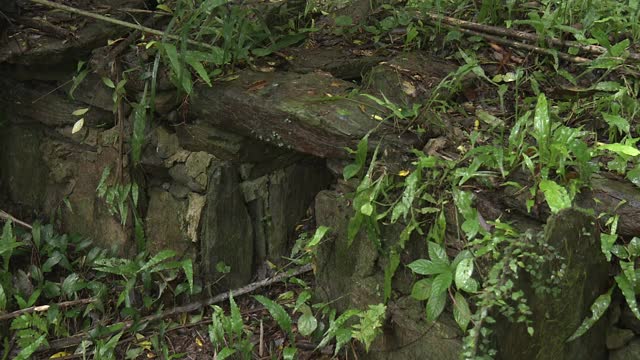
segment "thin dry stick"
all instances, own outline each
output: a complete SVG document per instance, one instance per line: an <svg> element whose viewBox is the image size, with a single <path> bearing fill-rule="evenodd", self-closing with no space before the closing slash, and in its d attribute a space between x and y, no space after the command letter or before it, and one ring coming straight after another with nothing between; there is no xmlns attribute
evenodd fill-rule
<svg viewBox="0 0 640 360"><path fill-rule="evenodd" d="M29 0L31 2L66 11L72 13L106 22L151 34L161 36L165 36L170 39L178 41L183 40L179 37L171 34L166 34L162 31L136 24L112 18L87 11L64 5L55 3L47 0ZM208 44L187 39L187 43L212 50L217 50L214 46Z"/></svg>
<svg viewBox="0 0 640 360"><path fill-rule="evenodd" d="M595 45L585 45L575 41L565 41L554 38L544 38L534 34L522 31L500 27L485 25L437 14L426 12L420 13L434 22L441 22L467 29L496 35L505 36L536 42L544 41L549 44L567 47L574 47L582 51L597 55L605 54L608 50L604 47ZM635 60L640 60L640 54L636 53L630 52L629 57Z"/></svg>
<svg viewBox="0 0 640 360"><path fill-rule="evenodd" d="M34 227L31 225L16 218L2 210L0 210L0 220L9 221L10 221L21 226L26 228L30 230Z"/></svg>
<svg viewBox="0 0 640 360"><path fill-rule="evenodd" d="M0 314L0 321L12 319L26 313L41 312L47 311L51 306L55 305L60 308L64 308L79 305L84 305L92 303L97 300L94 298L89 298L87 299L82 299L62 302L54 304L35 306L14 311L10 313L4 314Z"/></svg>
<svg viewBox="0 0 640 360"><path fill-rule="evenodd" d="M174 308L159 314L150 315L139 320L137 323L141 324L155 321L178 314L191 312L199 309L203 307L219 303L228 299L231 294L235 297L252 292L259 288L271 285L291 277L306 273L312 270L312 266L308 264L295 269L289 272L284 272L267 279L249 284L243 287L196 302ZM77 345L81 343L86 338L89 331L68 337L51 341L48 346L41 347L37 352L62 349ZM123 330L127 329L133 326L133 321L124 321L113 325L121 325Z"/></svg>

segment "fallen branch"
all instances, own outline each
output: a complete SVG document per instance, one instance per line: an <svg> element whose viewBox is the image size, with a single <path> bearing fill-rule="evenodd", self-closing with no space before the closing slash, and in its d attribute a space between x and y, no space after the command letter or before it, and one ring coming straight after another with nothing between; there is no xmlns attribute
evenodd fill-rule
<svg viewBox="0 0 640 360"><path fill-rule="evenodd" d="M0 210L0 220L9 221L10 221L21 226L26 228L30 230L34 227L31 225L16 218L2 210Z"/></svg>
<svg viewBox="0 0 640 360"><path fill-rule="evenodd" d="M259 288L271 285L275 283L280 282L291 277L306 273L312 270L312 266L309 264L292 270L288 272L283 272L270 278L249 284L240 288L205 299L185 305L174 308L158 314L151 315L144 317L137 321L137 324L148 323L179 314L191 312L207 306L222 302L228 299L232 295L235 297L252 292ZM53 350L58 350L77 345L87 338L90 330L65 338L50 341L48 346L41 347L38 352ZM120 322L112 325L113 328L119 328L118 325L122 326L121 330L125 330L133 326L134 322L130 320Z"/></svg>
<svg viewBox="0 0 640 360"><path fill-rule="evenodd" d="M467 29L458 29L462 32L468 34L482 37L493 42L509 46L520 49L526 50L545 55L553 56L557 55L560 58L567 61L575 63L583 63L590 62L591 60L583 57L573 56L562 52L527 44L504 38Z"/></svg>
<svg viewBox="0 0 640 360"><path fill-rule="evenodd" d="M3 321L15 318L23 314L37 312L43 312L49 310L50 307L54 305L58 306L60 308L64 308L79 305L84 305L92 303L97 300L94 298L90 298L86 299L82 299L70 301L61 302L56 304L52 304L36 306L31 307L22 309L5 314L0 314L0 321Z"/></svg>
<svg viewBox="0 0 640 360"><path fill-rule="evenodd" d="M477 31L482 33L486 33L520 39L538 43L542 42L553 45L565 47L573 47L585 52L597 55L601 55L607 52L607 48L596 45L585 45L575 41L567 41L554 38L544 37L523 31L487 25L480 24L446 16L427 12L421 12L422 15L427 17L433 22L438 23L442 22L454 26L458 26L462 28ZM640 60L640 53L629 52L629 58L636 60Z"/></svg>

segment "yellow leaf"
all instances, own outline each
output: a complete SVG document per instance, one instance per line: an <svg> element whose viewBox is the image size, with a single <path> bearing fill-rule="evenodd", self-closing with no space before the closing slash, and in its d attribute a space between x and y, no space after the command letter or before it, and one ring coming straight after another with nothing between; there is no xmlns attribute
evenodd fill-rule
<svg viewBox="0 0 640 360"><path fill-rule="evenodd" d="M81 118L75 123L72 129L72 134L74 134L78 132L83 128L84 122L84 118Z"/></svg>
<svg viewBox="0 0 640 360"><path fill-rule="evenodd" d="M71 113L73 114L71 115L78 116L82 116L88 112L89 110L89 108L79 108L81 109L77 109Z"/></svg>
<svg viewBox="0 0 640 360"><path fill-rule="evenodd" d="M384 119L381 116L373 114L374 115L371 115L372 118L379 121L381 121Z"/></svg>
<svg viewBox="0 0 640 360"><path fill-rule="evenodd" d="M160 4L155 7L158 9L164 11L168 13L172 13L172 10L165 4Z"/></svg>
<svg viewBox="0 0 640 360"><path fill-rule="evenodd" d="M138 345L139 347L148 351L151 351L152 345L153 344L149 341L142 341L138 343Z"/></svg>
<svg viewBox="0 0 640 360"><path fill-rule="evenodd" d="M147 49L148 49L155 45L156 43L156 41L151 41L147 43L145 47Z"/></svg>
<svg viewBox="0 0 640 360"><path fill-rule="evenodd" d="M156 358L156 355L155 354L151 352L147 352L146 356L151 359Z"/></svg>
<svg viewBox="0 0 640 360"><path fill-rule="evenodd" d="M145 336L139 333L136 333L135 336L135 338L139 341L144 339L145 337Z"/></svg>
<svg viewBox="0 0 640 360"><path fill-rule="evenodd" d="M410 174L410 171L408 170L400 170L398 174L399 176L404 177L405 177Z"/></svg>
<svg viewBox="0 0 640 360"><path fill-rule="evenodd" d="M54 359L61 358L68 356L72 355L71 354L67 352L62 351L54 354L50 356L50 359Z"/></svg>
<svg viewBox="0 0 640 360"><path fill-rule="evenodd" d="M402 81L401 85L402 89L405 94L414 97L412 96L416 96L416 89L414 85L410 82L408 81Z"/></svg>
<svg viewBox="0 0 640 360"><path fill-rule="evenodd" d="M114 40L108 39L107 43L109 45L107 46L111 46L125 39L122 38L119 38Z"/></svg>
<svg viewBox="0 0 640 360"><path fill-rule="evenodd" d="M201 339L198 336L197 338L196 336L195 341L198 347L203 347L203 343Z"/></svg>
<svg viewBox="0 0 640 360"><path fill-rule="evenodd" d="M221 79L219 80L226 81L232 81L239 78L239 75L235 74L237 75L231 75Z"/></svg>

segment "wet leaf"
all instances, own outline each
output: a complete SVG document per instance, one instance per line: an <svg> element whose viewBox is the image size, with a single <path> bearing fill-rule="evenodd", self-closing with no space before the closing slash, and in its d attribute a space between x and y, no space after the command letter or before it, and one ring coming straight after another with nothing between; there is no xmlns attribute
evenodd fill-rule
<svg viewBox="0 0 640 360"><path fill-rule="evenodd" d="M640 150L633 146L616 143L611 144L599 144L598 148L603 150L607 150L615 153L621 155L636 156L640 155Z"/></svg>
<svg viewBox="0 0 640 360"><path fill-rule="evenodd" d="M629 122L625 119L618 115L611 114L607 113L602 113L603 118L607 124L611 127L615 127L623 134L628 134L630 130L630 126Z"/></svg>
<svg viewBox="0 0 640 360"><path fill-rule="evenodd" d="M574 340L581 336L589 330L602 316L607 310L611 302L611 296L612 292L615 287L615 284L604 294L600 295L594 302L591 307L591 311L592 313L591 317L585 319L575 332L565 341L569 342Z"/></svg>
<svg viewBox="0 0 640 360"><path fill-rule="evenodd" d="M432 284L431 293L430 298L436 296L440 295L442 293L446 293L448 289L451 285L453 280L453 276L451 272L447 271L436 276Z"/></svg>
<svg viewBox="0 0 640 360"><path fill-rule="evenodd" d="M292 335L292 322L291 318L281 305L275 302L270 299L260 295L257 295L253 297L264 306L275 320L283 331L290 336Z"/></svg>
<svg viewBox="0 0 640 360"><path fill-rule="evenodd" d="M453 312L454 318L456 322L459 326L463 332L465 332L471 319L471 312L468 304L464 296L457 291L453 299L455 300L454 305Z"/></svg>
<svg viewBox="0 0 640 360"><path fill-rule="evenodd" d="M407 266L415 273L422 275L433 275L451 271L447 263L440 261L434 261L423 259L418 259Z"/></svg>
<svg viewBox="0 0 640 360"><path fill-rule="evenodd" d="M324 226L319 226L316 230L313 237L309 242L307 245L308 248L314 247L319 244L322 239L326 234L329 230L331 228Z"/></svg>
<svg viewBox="0 0 640 360"><path fill-rule="evenodd" d="M464 258L466 259L461 260L455 269L455 284L458 289L463 289L467 288L467 285L472 275L474 270L474 266L473 259L469 258Z"/></svg>
<svg viewBox="0 0 640 360"><path fill-rule="evenodd" d="M542 180L539 186L544 195L548 205L553 213L558 213L560 210L571 207L571 198L565 188L559 185L555 182L551 180Z"/></svg>
<svg viewBox="0 0 640 360"><path fill-rule="evenodd" d="M85 114L89 111L89 108L80 108L82 109L77 109L71 113L73 114L71 115L77 116L81 116Z"/></svg>
<svg viewBox="0 0 640 360"><path fill-rule="evenodd" d="M80 118L82 119L77 120L73 126L72 130L72 134L74 134L78 132L83 129L84 123L84 118Z"/></svg>
<svg viewBox="0 0 640 360"><path fill-rule="evenodd" d="M443 311L446 303L447 293L445 292L439 295L430 297L427 303L426 308L426 320L430 322L435 321Z"/></svg>
<svg viewBox="0 0 640 360"><path fill-rule="evenodd" d="M428 252L429 256L432 261L437 261L437 260L441 261L445 263L449 263L449 260L445 250L443 246L429 240L428 245Z"/></svg>
<svg viewBox="0 0 640 360"><path fill-rule="evenodd" d="M308 336L312 334L316 329L318 324L317 319L313 315L308 305L301 306L302 315L298 319L297 326L298 324L298 330L300 334L304 336Z"/></svg>
<svg viewBox="0 0 640 360"><path fill-rule="evenodd" d="M632 312L636 317L636 318L640 319L640 312L638 308L635 291L633 285L625 275L617 275L615 278L616 282L624 296L628 306Z"/></svg>
<svg viewBox="0 0 640 360"><path fill-rule="evenodd" d="M415 282L412 288L411 296L415 299L420 301L428 299L431 293L431 289L433 281L433 278L425 278Z"/></svg>

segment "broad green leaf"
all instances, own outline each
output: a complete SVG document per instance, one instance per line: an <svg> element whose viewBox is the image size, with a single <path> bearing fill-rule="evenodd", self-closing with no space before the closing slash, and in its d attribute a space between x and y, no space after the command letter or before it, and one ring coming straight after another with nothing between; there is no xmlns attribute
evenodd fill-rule
<svg viewBox="0 0 640 360"><path fill-rule="evenodd" d="M219 360L223 360L228 358L234 354L235 354L236 351L237 350L226 347L224 347L221 351L216 354L215 359Z"/></svg>
<svg viewBox="0 0 640 360"><path fill-rule="evenodd" d="M283 359L286 360L293 360L295 357L297 350L295 347L286 347L283 351Z"/></svg>
<svg viewBox="0 0 640 360"><path fill-rule="evenodd" d="M446 253L444 246L438 244L434 242L429 241L428 244L428 252L429 256L432 261L438 261L438 260L444 263L449 263L449 259Z"/></svg>
<svg viewBox="0 0 640 360"><path fill-rule="evenodd" d="M453 261L451 265L452 270L453 269L457 268L458 264L464 259L473 259L473 255L471 251L467 250L463 250L457 254Z"/></svg>
<svg viewBox="0 0 640 360"><path fill-rule="evenodd" d="M637 165L632 169L626 172L626 178L633 183L636 187L640 187L640 165Z"/></svg>
<svg viewBox="0 0 640 360"><path fill-rule="evenodd" d="M623 294L630 309L635 316L640 320L640 312L637 304L635 291L633 286L627 278L623 275L616 275L615 278L617 284Z"/></svg>
<svg viewBox="0 0 640 360"><path fill-rule="evenodd" d="M72 297L76 292L84 288L86 284L80 280L79 274L73 273L66 277L62 284L62 290L64 294L68 297Z"/></svg>
<svg viewBox="0 0 640 360"><path fill-rule="evenodd" d="M600 235L601 249L607 260L607 261L611 261L611 251L617 239L617 235L615 234L611 234L601 233Z"/></svg>
<svg viewBox="0 0 640 360"><path fill-rule="evenodd" d="M324 237L329 230L331 228L324 226L319 226L316 230L313 237L309 242L307 245L308 248L312 248L318 245L320 242Z"/></svg>
<svg viewBox="0 0 640 360"><path fill-rule="evenodd" d="M475 279L471 278L467 281L466 281L460 289L461 290L463 290L468 293L474 293L478 291L479 285L477 281Z"/></svg>
<svg viewBox="0 0 640 360"><path fill-rule="evenodd" d="M599 144L598 148L603 150L607 150L621 155L636 156L640 155L640 150L633 146L617 143L611 144Z"/></svg>
<svg viewBox="0 0 640 360"><path fill-rule="evenodd" d="M261 295L257 295L253 297L264 306L268 310L271 315L276 321L282 330L291 337L293 336L292 331L292 321L288 313L284 309L281 305Z"/></svg>
<svg viewBox="0 0 640 360"><path fill-rule="evenodd" d="M415 273L421 275L433 275L442 273L446 272L450 272L450 268L448 264L441 261L434 261L423 259L418 259L408 265L409 268Z"/></svg>
<svg viewBox="0 0 640 360"><path fill-rule="evenodd" d="M301 306L302 315L298 319L297 326L298 324L298 330L300 334L304 336L308 336L312 334L316 329L318 324L317 319L313 315L309 306L305 304L305 305Z"/></svg>
<svg viewBox="0 0 640 360"><path fill-rule="evenodd" d="M574 340L581 336L589 330L602 316L607 310L611 302L611 294L616 285L613 285L606 293L599 296L594 302L591 306L591 310L592 314L590 318L585 318L582 323L578 328L565 342L569 342Z"/></svg>
<svg viewBox="0 0 640 360"><path fill-rule="evenodd" d="M618 115L611 114L607 113L602 113L603 118L608 125L616 128L623 134L628 134L630 130L630 126L629 122L625 119Z"/></svg>
<svg viewBox="0 0 640 360"><path fill-rule="evenodd" d="M442 293L446 293L448 289L451 285L453 280L453 276L451 272L447 271L436 276L432 284L431 293L430 298L438 295Z"/></svg>
<svg viewBox="0 0 640 360"><path fill-rule="evenodd" d="M431 293L431 289L433 281L433 278L425 278L415 282L412 288L411 297L419 301L427 300Z"/></svg>
<svg viewBox="0 0 640 360"><path fill-rule="evenodd" d="M628 246L628 251L630 255L635 257L640 256L640 238L636 237L633 237L629 243Z"/></svg>
<svg viewBox="0 0 640 360"><path fill-rule="evenodd" d="M466 259L461 260L457 267L455 269L455 284L458 289L463 289L467 288L469 280L470 280L474 270L474 266L473 259L469 258L464 258Z"/></svg>
<svg viewBox="0 0 640 360"><path fill-rule="evenodd" d="M471 319L471 312L468 304L464 296L460 292L456 292L454 299L454 307L453 312L454 318L456 322L460 327L463 332L466 332L469 323Z"/></svg>
<svg viewBox="0 0 640 360"><path fill-rule="evenodd" d="M542 180L539 186L544 195L548 205L553 213L558 213L560 210L571 207L572 200L569 194L565 188L559 185L555 182L551 180Z"/></svg>
<svg viewBox="0 0 640 360"><path fill-rule="evenodd" d="M445 292L439 295L430 297L426 305L426 320L430 322L435 321L443 311L446 303L447 295L449 295Z"/></svg>

